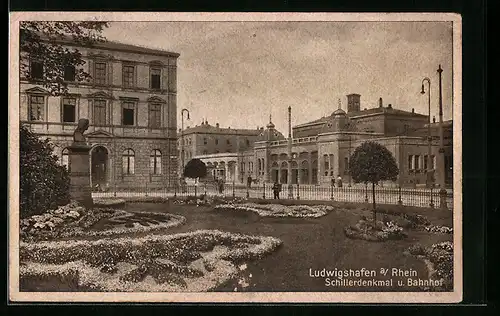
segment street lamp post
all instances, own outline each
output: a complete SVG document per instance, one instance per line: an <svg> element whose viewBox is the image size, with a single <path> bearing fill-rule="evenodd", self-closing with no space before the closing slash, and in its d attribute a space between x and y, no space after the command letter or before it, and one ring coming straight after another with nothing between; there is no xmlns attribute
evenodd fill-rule
<svg viewBox="0 0 500 316"><path fill-rule="evenodd" d="M346 165L348 172L349 180L348 187L351 187L351 178L350 167L351 149L351 134L349 134L349 150L348 154L347 167Z"/></svg>
<svg viewBox="0 0 500 316"><path fill-rule="evenodd" d="M422 87L421 94L425 94L424 83L425 82L429 83L428 84L428 92L427 90L428 98L428 112L429 116L427 124L428 126L428 131L427 129L428 134L427 138L428 146L428 152L426 162L427 166L426 171L426 182L428 188L432 186L432 175L430 166L431 164L431 144L432 140L431 131L431 115L430 88L431 80L427 77L425 77L422 81Z"/></svg>
<svg viewBox="0 0 500 316"><path fill-rule="evenodd" d="M184 123L184 112L187 112L187 120L190 120L190 111L184 108L181 111L181 143L180 141L181 147L181 174L183 178L184 166Z"/></svg>
<svg viewBox="0 0 500 316"><path fill-rule="evenodd" d="M440 194L440 209L447 209L446 196L447 193L445 187L445 170L444 147L443 124L443 120L442 97L442 73L443 71L440 64L437 71L439 76L439 158L440 156L439 162L439 166L441 170L439 173L439 179L438 183L440 187L439 196Z"/></svg>

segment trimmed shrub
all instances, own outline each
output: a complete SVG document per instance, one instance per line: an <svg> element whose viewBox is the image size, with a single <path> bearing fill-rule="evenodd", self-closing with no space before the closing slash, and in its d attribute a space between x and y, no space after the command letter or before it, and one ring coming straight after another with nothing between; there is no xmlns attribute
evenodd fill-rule
<svg viewBox="0 0 500 316"><path fill-rule="evenodd" d="M25 217L42 213L46 211L69 203L70 198L69 191L69 187L70 181L67 169L59 164L57 156L53 154L53 148L49 141L40 139L25 126L21 126L20 131L20 216Z"/></svg>

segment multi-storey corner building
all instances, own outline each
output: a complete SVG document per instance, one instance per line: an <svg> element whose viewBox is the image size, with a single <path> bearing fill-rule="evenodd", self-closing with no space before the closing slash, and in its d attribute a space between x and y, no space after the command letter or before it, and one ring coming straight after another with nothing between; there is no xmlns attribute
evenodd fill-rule
<svg viewBox="0 0 500 316"><path fill-rule="evenodd" d="M180 54L113 42L95 43L92 47L77 47L82 54L85 64L81 67L92 76L90 82L75 82L75 73L78 69L67 67L63 73L69 88L69 94L62 96L52 96L40 83L44 70L43 58L29 59L28 55L20 58L29 64L29 75L20 78L20 121L41 137L49 138L55 147L55 154L59 156L62 164L68 165L68 152L66 148L73 142L72 135L80 118L90 119L90 126L86 134L87 141L91 146L91 183L111 188L162 187L172 185L177 177L176 119L177 109L176 101L177 91L177 60ZM72 47L77 45L68 41L61 44Z"/></svg>
<svg viewBox="0 0 500 316"><path fill-rule="evenodd" d="M199 158L207 164L210 174L232 181L244 183L249 176L262 182L274 182L298 184L330 184L333 178L342 177L345 182L351 182L349 171L349 158L356 147L368 140L377 142L385 146L394 155L400 171L397 184L403 186L413 186L427 183L427 173L433 174L435 184L445 182L447 186L452 184L452 161L453 157L452 140L453 133L451 121L443 122L444 141L442 155L439 151L439 123L431 123L429 128L429 116L398 109L389 104L385 107L381 99L376 107L361 109L360 94L349 94L347 98L347 113L339 107L329 115L307 123L292 126L290 118L288 138L275 129L275 125L270 121L265 127L257 131L251 148L237 151L214 152L207 147L198 147L188 142L194 157ZM194 129L186 129L183 134L188 138L193 137L195 131L203 130L202 126ZM217 138L222 139L229 137L228 129L219 129ZM429 151L429 131L432 138ZM204 138L210 134L199 134Z"/></svg>

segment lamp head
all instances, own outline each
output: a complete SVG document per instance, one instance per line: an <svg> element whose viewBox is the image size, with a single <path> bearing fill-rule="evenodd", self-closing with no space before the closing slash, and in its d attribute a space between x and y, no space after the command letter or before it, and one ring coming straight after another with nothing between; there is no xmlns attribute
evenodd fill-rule
<svg viewBox="0 0 500 316"><path fill-rule="evenodd" d="M424 84L422 82L421 92L419 93L424 94L425 94Z"/></svg>
<svg viewBox="0 0 500 316"><path fill-rule="evenodd" d="M187 114L187 120L190 120L190 115L188 111Z"/></svg>

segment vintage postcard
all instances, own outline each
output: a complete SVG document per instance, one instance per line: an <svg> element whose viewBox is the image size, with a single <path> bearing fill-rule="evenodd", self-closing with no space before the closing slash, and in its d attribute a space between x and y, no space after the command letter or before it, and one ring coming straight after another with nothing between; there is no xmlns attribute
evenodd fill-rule
<svg viewBox="0 0 500 316"><path fill-rule="evenodd" d="M9 300L16 302L105 302L406 303L449 303L462 301L461 70L461 17L456 14L227 13L15 12L10 14L9 145Z"/></svg>

